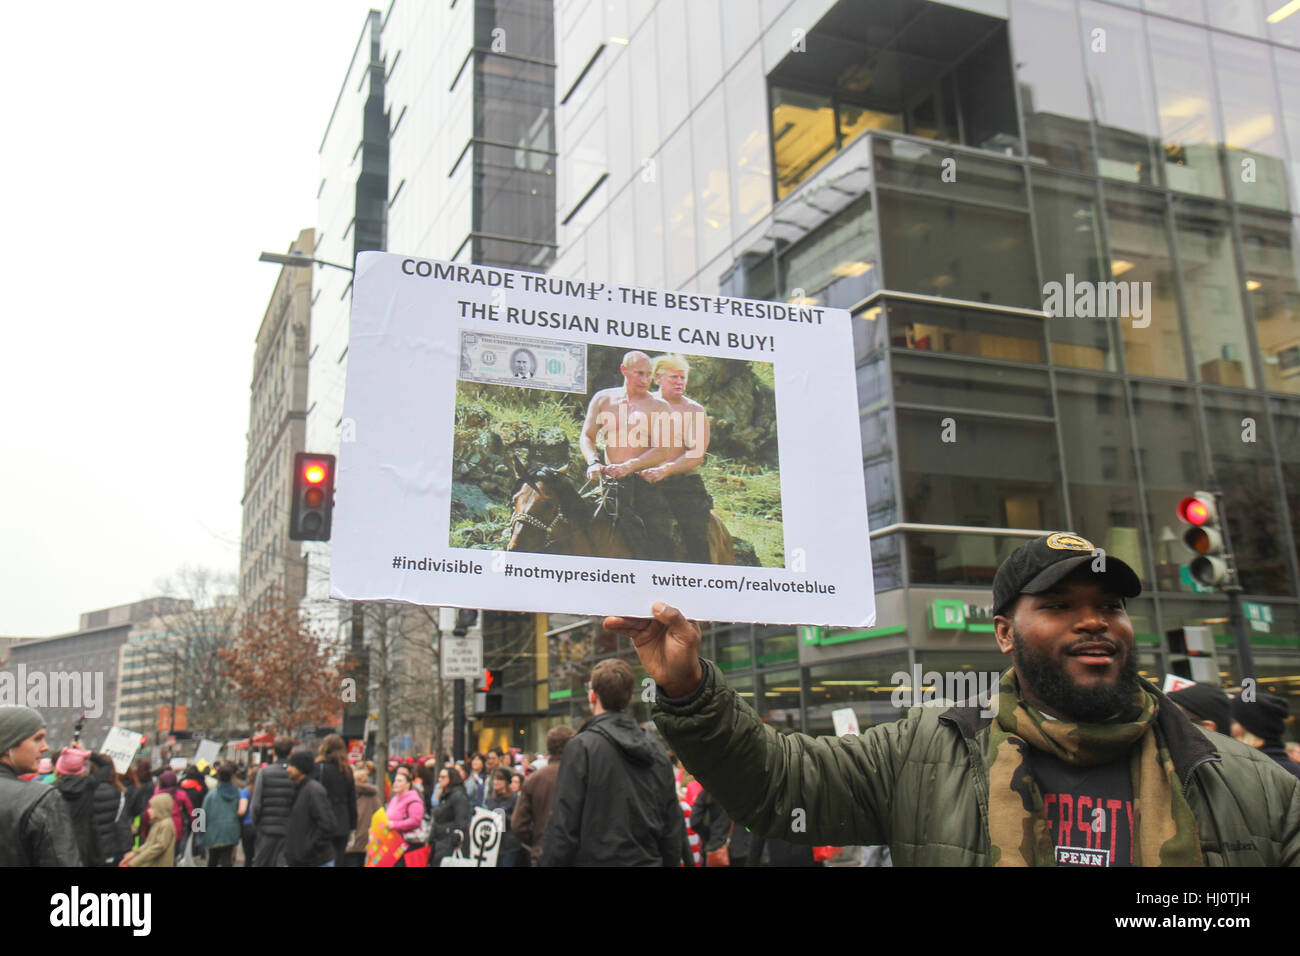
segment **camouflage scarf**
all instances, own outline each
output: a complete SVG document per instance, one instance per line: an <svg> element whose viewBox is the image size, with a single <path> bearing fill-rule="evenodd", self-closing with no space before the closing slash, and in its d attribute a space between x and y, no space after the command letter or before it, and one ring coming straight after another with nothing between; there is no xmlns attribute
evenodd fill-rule
<svg viewBox="0 0 1300 956"><path fill-rule="evenodd" d="M1137 718L1126 723L1084 724L1050 719L1021 700L1018 678L1013 667L1000 680L997 716L990 730L989 825L992 859L995 866L1055 866L1054 843L1044 811L1044 802L1029 765L1027 747L1034 747L1076 766L1107 764L1128 754L1134 793L1133 845L1135 866L1204 866L1192 810L1184 797L1169 754L1155 727L1156 697L1140 687L1133 702L1141 707Z"/></svg>

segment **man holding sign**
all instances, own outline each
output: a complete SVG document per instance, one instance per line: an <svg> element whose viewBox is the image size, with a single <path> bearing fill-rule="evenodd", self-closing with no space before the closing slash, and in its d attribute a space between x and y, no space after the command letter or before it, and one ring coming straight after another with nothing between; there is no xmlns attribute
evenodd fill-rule
<svg viewBox="0 0 1300 956"><path fill-rule="evenodd" d="M812 845L890 845L895 865L1010 866L1300 866L1300 782L1281 771L1268 758L1222 735L1204 733L1137 671L1135 639L1124 601L1140 593L1140 580L1127 564L1108 554L1098 565L1093 544L1069 532L1034 539L1014 551L998 570L993 587L996 645L1014 661L1002 678L993 716L977 706L919 707L898 722L878 725L855 737L780 736L729 688L716 667L700 659L701 628L661 601L648 619L606 618L605 627L630 637L648 674L659 684L653 719L677 755L739 823L764 836Z"/></svg>
<svg viewBox="0 0 1300 956"><path fill-rule="evenodd" d="M671 511L661 492L638 473L661 464L675 456L677 449L663 443L671 434L672 407L665 401L650 394L652 367L649 357L642 351L629 351L624 356L620 369L626 385L597 391L590 402L580 441L589 482L604 478L620 481L617 491L617 513L626 536L630 531L637 558L668 561L673 559L673 542L670 525ZM597 443L603 431L607 464L601 464Z"/></svg>

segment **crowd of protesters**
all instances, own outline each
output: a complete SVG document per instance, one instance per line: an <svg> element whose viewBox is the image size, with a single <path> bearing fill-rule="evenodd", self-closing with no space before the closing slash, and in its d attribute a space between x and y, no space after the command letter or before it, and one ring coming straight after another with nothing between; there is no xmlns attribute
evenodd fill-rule
<svg viewBox="0 0 1300 956"><path fill-rule="evenodd" d="M70 744L50 757L42 716L29 708L0 707L0 866L166 867L171 866L440 866L447 857L468 857L471 819L481 807L499 820L496 866L599 865L745 866L890 865L889 847L808 847L760 837L738 824L662 745L649 725L639 726L624 712L633 682L627 664L613 661L594 669L588 695L593 715L580 732L562 725L547 733L545 754L530 755L495 747L457 762L447 756L393 759L379 772L371 761L351 762L345 742L334 733L310 750L287 737L277 739L264 765L198 764L156 772L146 757L119 774L111 757ZM1230 731L1300 777L1300 769L1279 744L1285 703L1268 695L1260 708L1241 707L1207 684L1169 695L1195 721L1211 732ZM384 828L400 837L401 852L383 865L367 860L381 809Z"/></svg>

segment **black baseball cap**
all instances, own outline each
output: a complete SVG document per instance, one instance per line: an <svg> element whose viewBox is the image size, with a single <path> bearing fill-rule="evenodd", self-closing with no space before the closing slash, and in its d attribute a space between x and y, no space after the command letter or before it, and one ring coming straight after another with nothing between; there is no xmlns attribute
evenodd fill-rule
<svg viewBox="0 0 1300 956"><path fill-rule="evenodd" d="M1090 566L1096 560L1101 560L1104 570L1095 572L1115 594L1128 598L1141 594L1140 580L1131 567L1121 560L1095 548L1089 540L1071 532L1057 532L1036 538L1019 547L1006 558L997 571L993 585L994 615L1001 615L1022 593L1037 594L1048 590L1081 566Z"/></svg>

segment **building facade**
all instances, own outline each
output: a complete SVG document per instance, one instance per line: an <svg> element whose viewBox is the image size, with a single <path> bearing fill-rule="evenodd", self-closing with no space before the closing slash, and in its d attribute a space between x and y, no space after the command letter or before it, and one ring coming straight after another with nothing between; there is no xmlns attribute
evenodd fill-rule
<svg viewBox="0 0 1300 956"><path fill-rule="evenodd" d="M239 595L241 608L256 613L279 601L299 602L306 593L306 570L300 547L289 539L290 488L295 454L305 450L306 431L308 354L311 324L312 268L282 267L256 338L250 397L240 554ZM304 229L294 241L287 254L311 258L314 254L314 229Z"/></svg>
<svg viewBox="0 0 1300 956"><path fill-rule="evenodd" d="M1169 668L1168 630L1193 624L1211 627L1224 685L1240 683L1224 595L1202 592L1186 574L1175 505L1182 496L1218 483L1247 600L1267 607L1250 626L1258 686L1300 700L1300 580L1300 452L1300 280L1295 217L1300 166L1300 16L1267 19L1281 3L1101 0L778 0L623 3L571 0L556 5L558 276L829 305L853 311L864 467L879 618L870 631L712 624L704 650L767 719L818 734L832 732L831 710L851 705L863 725L897 718L898 674L1004 669L992 639L990 582L1001 559L1034 532L1070 528L1134 566L1145 592L1130 603L1143 673L1159 678ZM580 713L581 682L599 657L632 652L592 625L549 626L552 713ZM1105 309L1074 294L1090 282L1110 297ZM559 637L579 662L560 669Z"/></svg>
<svg viewBox="0 0 1300 956"><path fill-rule="evenodd" d="M121 651L134 630L162 615L183 613L193 605L187 600L159 597L80 614L79 629L67 634L29 640L10 646L8 663L0 674L0 684L8 683L7 692L21 692L25 698L12 702L36 707L46 719L48 745L55 752L71 743L76 725L83 715L81 745L92 749L101 747L117 715Z"/></svg>

